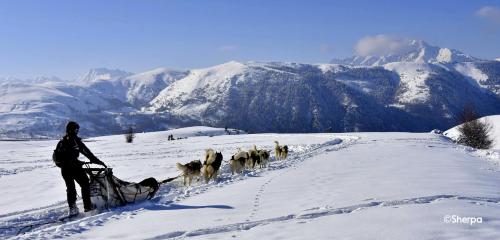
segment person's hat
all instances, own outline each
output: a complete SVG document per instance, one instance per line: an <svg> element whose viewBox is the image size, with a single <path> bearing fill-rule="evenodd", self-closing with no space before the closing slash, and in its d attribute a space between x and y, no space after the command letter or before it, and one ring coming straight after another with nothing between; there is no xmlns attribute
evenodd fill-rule
<svg viewBox="0 0 500 240"><path fill-rule="evenodd" d="M66 128L66 133L75 133L75 129L76 130L80 128L79 124L73 121L71 121L67 123Z"/></svg>

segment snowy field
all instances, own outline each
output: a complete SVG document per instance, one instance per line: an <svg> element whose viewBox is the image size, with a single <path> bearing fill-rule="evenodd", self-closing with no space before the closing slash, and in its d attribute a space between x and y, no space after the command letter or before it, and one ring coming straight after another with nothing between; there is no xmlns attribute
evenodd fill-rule
<svg viewBox="0 0 500 240"><path fill-rule="evenodd" d="M109 136L86 139L87 146L112 169L116 176L126 181L139 181L147 177L162 179L179 175L174 163L202 159L206 147L223 152L224 160L219 180L206 184L201 181L190 187L182 187L180 179L163 186L152 200L114 209L66 223L49 223L66 212L65 187L58 168L53 165L50 157L57 141L0 141L0 187L2 194L0 201L0 239L28 239L53 238L86 239L354 239L500 239L500 166L498 162L478 155L472 150L456 145L441 135L427 133L287 134L224 135L223 129L195 127L164 132L137 134L133 144L126 144L123 136ZM274 139L290 147L289 159L276 162L273 156L269 168L246 171L242 174L231 176L227 161L239 146L246 151L255 143L259 149L274 149ZM187 139L166 141L169 134Z"/></svg>

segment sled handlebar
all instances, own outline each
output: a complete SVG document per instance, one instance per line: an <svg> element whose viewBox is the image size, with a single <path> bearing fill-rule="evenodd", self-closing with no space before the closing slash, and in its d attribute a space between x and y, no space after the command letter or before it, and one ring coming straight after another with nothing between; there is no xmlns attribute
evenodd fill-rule
<svg viewBox="0 0 500 240"><path fill-rule="evenodd" d="M90 173L94 171L100 172L103 171L112 171L112 168L109 168L106 166L99 168L92 168L91 169L90 164L94 164L91 162L83 162L83 166L84 164L85 166L84 170L88 173Z"/></svg>
<svg viewBox="0 0 500 240"><path fill-rule="evenodd" d="M110 168L85 168L85 170L90 171L99 171L108 169L112 169Z"/></svg>
<svg viewBox="0 0 500 240"><path fill-rule="evenodd" d="M100 164L99 164L91 162L82 162L83 165L85 165L89 166L87 165L91 164L102 165ZM108 166L104 165L103 164L104 168L108 168L106 167Z"/></svg>

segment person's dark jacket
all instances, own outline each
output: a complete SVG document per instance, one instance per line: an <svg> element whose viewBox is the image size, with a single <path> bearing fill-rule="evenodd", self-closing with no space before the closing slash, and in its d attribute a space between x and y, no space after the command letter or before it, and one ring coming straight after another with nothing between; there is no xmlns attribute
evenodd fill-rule
<svg viewBox="0 0 500 240"><path fill-rule="evenodd" d="M91 163L93 163L105 166L105 164L96 157L94 155L85 145L80 138L76 136L67 135L63 137L61 142L63 149L66 149L65 159L62 167L65 168L67 167L72 168L76 167L81 168L84 162L78 160L79 154L81 153L90 160Z"/></svg>

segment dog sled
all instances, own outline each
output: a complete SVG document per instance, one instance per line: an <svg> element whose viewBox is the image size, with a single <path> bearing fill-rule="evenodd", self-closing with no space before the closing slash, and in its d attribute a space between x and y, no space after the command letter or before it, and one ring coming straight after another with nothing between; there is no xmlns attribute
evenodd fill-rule
<svg viewBox="0 0 500 240"><path fill-rule="evenodd" d="M161 185L176 179L178 177L169 178L160 182L153 177L144 179L144 180L138 183L124 181L113 175L112 168L91 168L87 166L85 170L90 179L90 189L91 201L94 209L102 210L143 201L153 198Z"/></svg>

